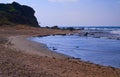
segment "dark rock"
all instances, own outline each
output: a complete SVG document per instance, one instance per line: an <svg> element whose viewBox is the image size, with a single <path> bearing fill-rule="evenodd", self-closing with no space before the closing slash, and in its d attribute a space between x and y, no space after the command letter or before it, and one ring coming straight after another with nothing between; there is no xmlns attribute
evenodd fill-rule
<svg viewBox="0 0 120 77"><path fill-rule="evenodd" d="M76 46L76 48L79 48L79 46Z"/></svg>
<svg viewBox="0 0 120 77"><path fill-rule="evenodd" d="M54 47L51 49L56 50L58 50Z"/></svg>
<svg viewBox="0 0 120 77"><path fill-rule="evenodd" d="M50 28L52 29L61 29L56 25L52 27Z"/></svg>
<svg viewBox="0 0 120 77"><path fill-rule="evenodd" d="M3 25L14 25L12 24L16 25L19 24L28 25L34 27L40 27L36 18L34 15L35 11L34 12L33 8L30 7L25 5L20 5L19 3L15 2L11 3L13 4L0 4L0 26Z"/></svg>
<svg viewBox="0 0 120 77"><path fill-rule="evenodd" d="M84 35L84 36L88 36L89 33L87 31Z"/></svg>

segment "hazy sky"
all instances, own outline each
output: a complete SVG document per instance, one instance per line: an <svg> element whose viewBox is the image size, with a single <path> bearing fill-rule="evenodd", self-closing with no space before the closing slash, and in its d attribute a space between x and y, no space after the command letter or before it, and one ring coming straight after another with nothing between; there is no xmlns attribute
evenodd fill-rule
<svg viewBox="0 0 120 77"><path fill-rule="evenodd" d="M24 5L28 5L34 8L36 12L36 14L35 14L40 24L40 25L45 26L51 26L55 25L64 26L87 26L91 25L104 26L120 26L120 0L0 0L0 3L9 3L13 1L19 2L19 3Z"/></svg>

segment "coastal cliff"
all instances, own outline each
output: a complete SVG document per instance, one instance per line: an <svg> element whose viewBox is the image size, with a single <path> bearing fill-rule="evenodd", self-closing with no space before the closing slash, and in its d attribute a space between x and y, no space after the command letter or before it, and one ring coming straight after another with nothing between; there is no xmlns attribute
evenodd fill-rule
<svg viewBox="0 0 120 77"><path fill-rule="evenodd" d="M37 20L35 16L34 17L35 12L34 9L28 6L24 5L20 5L19 3L15 2L11 3L13 4L1 4L0 2L0 26L5 25L18 25L16 24L28 25L34 27L39 27L38 21Z"/></svg>

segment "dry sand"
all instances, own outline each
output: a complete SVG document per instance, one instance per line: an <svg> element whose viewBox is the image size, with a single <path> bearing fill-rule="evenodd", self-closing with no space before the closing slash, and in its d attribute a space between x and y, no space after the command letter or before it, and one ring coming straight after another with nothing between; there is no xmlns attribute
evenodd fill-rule
<svg viewBox="0 0 120 77"><path fill-rule="evenodd" d="M40 28L41 29L36 28L24 27L23 28L19 27L15 27L13 28L0 28L0 40L3 40L1 41L0 42L0 77L120 77L120 69L109 67L102 66L95 64L78 60L79 59L70 58L64 55L52 52L48 49L47 50L46 45L33 42L26 39L28 37L32 36L56 34L59 34L74 33L78 31L71 32L66 30L65 31L61 30L44 29ZM8 40L7 42L5 41Z"/></svg>

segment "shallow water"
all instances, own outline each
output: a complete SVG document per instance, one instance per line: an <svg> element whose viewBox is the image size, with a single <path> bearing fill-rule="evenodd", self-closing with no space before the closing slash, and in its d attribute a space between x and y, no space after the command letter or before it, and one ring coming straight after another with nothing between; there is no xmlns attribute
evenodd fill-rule
<svg viewBox="0 0 120 77"><path fill-rule="evenodd" d="M71 56L76 58L80 58L85 61L89 61L94 63L107 66L111 66L115 67L120 68L120 40L116 40L100 38L84 37L82 37L74 35L67 36L55 35L57 36L53 36L39 37L34 37L30 38L30 40L42 43L47 44L48 48L50 48L50 49L55 51L56 52Z"/></svg>

